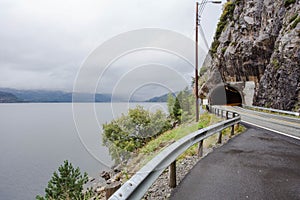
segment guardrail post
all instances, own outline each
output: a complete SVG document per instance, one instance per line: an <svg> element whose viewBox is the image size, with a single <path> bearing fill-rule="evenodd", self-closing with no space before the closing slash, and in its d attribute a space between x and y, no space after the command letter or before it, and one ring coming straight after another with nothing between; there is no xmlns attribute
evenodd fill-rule
<svg viewBox="0 0 300 200"><path fill-rule="evenodd" d="M198 144L198 157L202 157L203 155L203 140L201 140Z"/></svg>
<svg viewBox="0 0 300 200"><path fill-rule="evenodd" d="M226 111L226 119L228 119L228 111Z"/></svg>
<svg viewBox="0 0 300 200"><path fill-rule="evenodd" d="M106 199L110 199L108 198L110 197L121 187L121 183L119 182L114 182L110 184L105 187L105 195Z"/></svg>
<svg viewBox="0 0 300 200"><path fill-rule="evenodd" d="M234 134L234 125L232 125L231 128L231 132L230 136L233 136Z"/></svg>
<svg viewBox="0 0 300 200"><path fill-rule="evenodd" d="M222 131L220 131L219 134L217 143L221 144L222 142Z"/></svg>
<svg viewBox="0 0 300 200"><path fill-rule="evenodd" d="M171 188L175 188L176 186L176 159L174 162L173 161L169 167L169 187Z"/></svg>

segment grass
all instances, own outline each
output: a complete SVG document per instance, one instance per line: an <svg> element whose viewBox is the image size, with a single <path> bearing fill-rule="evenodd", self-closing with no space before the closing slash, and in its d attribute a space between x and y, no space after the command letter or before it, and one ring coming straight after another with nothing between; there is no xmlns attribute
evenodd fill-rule
<svg viewBox="0 0 300 200"><path fill-rule="evenodd" d="M206 113L200 116L199 123L184 124L172 130L165 132L155 139L149 142L143 147L139 149L135 156L130 160L126 169L126 179L129 178L128 174L132 175L169 145L187 135L201 128L203 128L221 121L223 120L212 114ZM187 156L192 156L197 155L197 144L191 147L177 159L180 160ZM204 148L211 147L217 142L218 134L216 134L204 140ZM225 136L230 134L230 128L223 131ZM238 132L242 132L244 130L241 125Z"/></svg>
<svg viewBox="0 0 300 200"><path fill-rule="evenodd" d="M211 148L216 144L217 144L217 142L219 134L215 134L211 136L204 140L203 145L204 149ZM180 156L179 156L178 160L180 160L188 156L196 156L198 152L198 144L195 144L186 151ZM227 128L222 131L222 138L230 138L231 131L231 127ZM241 133L245 131L246 129L244 126L240 125L239 126L235 126L235 130L234 131L235 135Z"/></svg>

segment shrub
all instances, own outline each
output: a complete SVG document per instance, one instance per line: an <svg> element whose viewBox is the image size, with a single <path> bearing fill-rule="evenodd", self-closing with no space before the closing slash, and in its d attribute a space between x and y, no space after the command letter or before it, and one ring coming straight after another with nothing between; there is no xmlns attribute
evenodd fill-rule
<svg viewBox="0 0 300 200"><path fill-rule="evenodd" d="M228 47L224 47L223 49L222 47L222 54L224 54L226 52L227 48Z"/></svg>
<svg viewBox="0 0 300 200"><path fill-rule="evenodd" d="M207 72L208 68L206 66L202 66L200 70L200 71L199 75L202 76Z"/></svg>
<svg viewBox="0 0 300 200"><path fill-rule="evenodd" d="M280 66L279 61L277 59L273 59L271 62L272 66L273 65L276 70L278 70Z"/></svg>
<svg viewBox="0 0 300 200"><path fill-rule="evenodd" d="M297 1L295 0L285 0L284 5L285 7L289 7L290 5L295 3Z"/></svg>
<svg viewBox="0 0 300 200"><path fill-rule="evenodd" d="M171 124L169 120L165 114L160 110L156 111L155 113L151 113L140 106L133 109L129 109L128 115L123 115L119 118L103 125L103 144L109 148L109 152L112 157L117 164L130 157L130 153L141 147L147 143L152 137L155 137L171 128Z"/></svg>
<svg viewBox="0 0 300 200"><path fill-rule="evenodd" d="M289 23L293 22L298 16L297 12L296 14L293 15L289 21Z"/></svg>
<svg viewBox="0 0 300 200"><path fill-rule="evenodd" d="M300 17L296 18L298 19L295 19L291 26L291 29L294 29L300 21Z"/></svg>

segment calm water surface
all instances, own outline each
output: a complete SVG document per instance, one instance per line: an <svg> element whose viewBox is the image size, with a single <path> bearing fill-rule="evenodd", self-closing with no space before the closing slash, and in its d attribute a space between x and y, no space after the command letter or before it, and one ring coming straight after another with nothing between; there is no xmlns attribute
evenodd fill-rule
<svg viewBox="0 0 300 200"><path fill-rule="evenodd" d="M75 166L79 166L82 172L85 171L91 176L98 177L99 172L108 169L113 163L109 157L107 148L102 146L101 129L101 124L105 123L127 111L129 107L135 107L137 104L116 103L118 104L102 103L98 103L94 105L82 103L74 105L66 103L58 104L0 104L0 149L1 153L0 160L0 199L11 200L18 200L35 199L36 194L43 194L46 186L54 171L67 159ZM166 110L166 104L141 103L142 106L151 110L160 109Z"/></svg>

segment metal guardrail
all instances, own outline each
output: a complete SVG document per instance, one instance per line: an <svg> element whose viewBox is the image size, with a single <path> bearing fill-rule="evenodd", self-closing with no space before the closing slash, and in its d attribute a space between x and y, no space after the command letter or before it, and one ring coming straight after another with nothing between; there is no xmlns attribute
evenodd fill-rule
<svg viewBox="0 0 300 200"><path fill-rule="evenodd" d="M285 114L297 116L299 117L300 115L300 113L296 112L287 111L283 110L274 109L270 108L258 107L256 106L242 105L244 108L257 109L261 110L270 111L272 112Z"/></svg>
<svg viewBox="0 0 300 200"><path fill-rule="evenodd" d="M175 142L166 148L151 160L141 169L132 177L119 188L108 200L123 200L128 199L132 200L137 199L141 199L150 187L169 165L169 187L176 187L176 159L190 147L195 144L199 143L200 156L202 156L203 140L214 134L219 133L219 137L218 142L221 142L222 138L222 130L228 127L231 127L231 135L235 134L234 133L234 125L238 124L241 120L240 116L236 113L229 111L222 110L218 108L210 107L209 111L220 116L226 117L226 120L194 132L186 136Z"/></svg>

